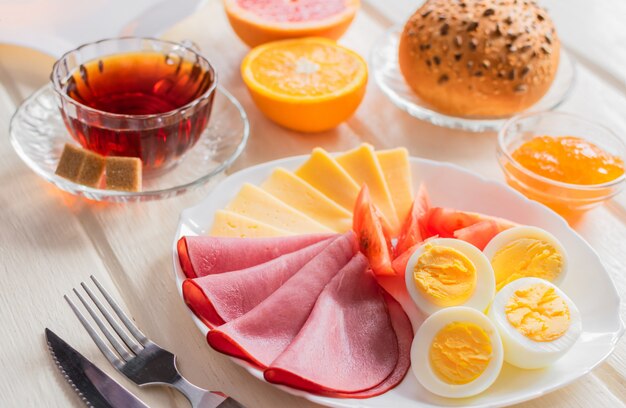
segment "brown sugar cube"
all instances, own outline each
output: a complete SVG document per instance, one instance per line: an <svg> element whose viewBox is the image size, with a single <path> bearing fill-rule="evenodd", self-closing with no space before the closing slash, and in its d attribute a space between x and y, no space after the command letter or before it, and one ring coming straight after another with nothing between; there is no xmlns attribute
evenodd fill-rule
<svg viewBox="0 0 626 408"><path fill-rule="evenodd" d="M55 174L75 182L77 182L84 157L84 150L69 144L65 144L62 154L56 169Z"/></svg>
<svg viewBox="0 0 626 408"><path fill-rule="evenodd" d="M83 149L84 157L78 176L77 182L80 184L92 187L98 187L103 174L105 170L105 158L98 154Z"/></svg>
<svg viewBox="0 0 626 408"><path fill-rule="evenodd" d="M126 191L141 191L142 171L142 163L139 158L125 157L106 157L106 175L105 179L106 189Z"/></svg>
<svg viewBox="0 0 626 408"><path fill-rule="evenodd" d="M97 187L104 171L105 164L105 160L102 156L84 149L66 143L55 172L58 175L76 183L93 187Z"/></svg>

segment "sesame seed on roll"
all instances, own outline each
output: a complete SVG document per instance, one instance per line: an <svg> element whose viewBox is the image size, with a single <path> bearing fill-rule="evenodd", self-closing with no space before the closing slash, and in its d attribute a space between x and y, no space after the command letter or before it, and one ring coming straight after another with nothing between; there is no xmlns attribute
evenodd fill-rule
<svg viewBox="0 0 626 408"><path fill-rule="evenodd" d="M523 0L428 0L408 19L401 36L399 48L399 61L400 69L406 81L418 97L438 111L449 115L477 117L507 116L526 109L538 101L548 90L555 76L559 61L560 43L553 24L546 11L533 1Z"/></svg>

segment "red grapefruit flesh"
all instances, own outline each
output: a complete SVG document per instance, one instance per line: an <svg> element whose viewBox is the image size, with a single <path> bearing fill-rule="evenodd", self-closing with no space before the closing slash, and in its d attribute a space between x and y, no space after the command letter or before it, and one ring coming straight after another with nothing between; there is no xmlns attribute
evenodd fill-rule
<svg viewBox="0 0 626 408"><path fill-rule="evenodd" d="M251 47L278 40L311 36L327 38L337 40L347 29L351 23L360 5L360 0L224 0L224 7L230 23L235 32L241 40Z"/></svg>

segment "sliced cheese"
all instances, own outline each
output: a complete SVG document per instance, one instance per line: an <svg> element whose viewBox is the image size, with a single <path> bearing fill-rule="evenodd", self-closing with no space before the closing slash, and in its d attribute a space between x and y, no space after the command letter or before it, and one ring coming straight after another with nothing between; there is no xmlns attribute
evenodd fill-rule
<svg viewBox="0 0 626 408"><path fill-rule="evenodd" d="M307 215L320 223L337 232L346 232L352 228L352 214L305 181L293 173L282 168L277 168L260 187L280 200Z"/></svg>
<svg viewBox="0 0 626 408"><path fill-rule="evenodd" d="M295 172L295 174L347 210L352 212L358 195L361 188L340 165L323 148L315 148L312 152L308 160L299 168Z"/></svg>
<svg viewBox="0 0 626 408"><path fill-rule="evenodd" d="M337 161L359 185L367 184L374 203L382 213L386 219L393 232L399 231L399 220L382 170L372 146L368 144L362 144L362 145L341 155L336 158Z"/></svg>
<svg viewBox="0 0 626 408"><path fill-rule="evenodd" d="M231 202L227 205L226 209L236 213L270 225L276 228L300 234L308 233L327 232L333 232L332 230L278 199L260 188L248 183L246 183Z"/></svg>
<svg viewBox="0 0 626 408"><path fill-rule="evenodd" d="M277 228L265 223L238 214L230 211L223 210L219 210L215 213L213 225L210 232L211 236L246 238L271 237L293 235L291 232Z"/></svg>
<svg viewBox="0 0 626 408"><path fill-rule="evenodd" d="M381 167L388 187L399 219L401 223L405 220L411 208L413 200L413 186L408 152L406 148L396 148L393 149L377 151L376 155Z"/></svg>

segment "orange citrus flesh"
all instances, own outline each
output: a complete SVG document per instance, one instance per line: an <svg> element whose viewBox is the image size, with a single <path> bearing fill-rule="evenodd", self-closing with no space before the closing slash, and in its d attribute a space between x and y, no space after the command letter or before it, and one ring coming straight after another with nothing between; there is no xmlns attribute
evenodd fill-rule
<svg viewBox="0 0 626 408"><path fill-rule="evenodd" d="M269 49L250 63L250 69L253 73L255 81L271 92L285 96L308 98L322 97L342 90L356 79L362 68L359 60L337 47L330 47L323 44L309 43L293 43L284 47Z"/></svg>
<svg viewBox="0 0 626 408"><path fill-rule="evenodd" d="M337 40L347 30L360 6L359 0L224 0L225 11L232 28L242 41L251 47L257 46L268 42L286 39L316 36Z"/></svg>
<svg viewBox="0 0 626 408"><path fill-rule="evenodd" d="M367 80L367 69L365 61L356 53L329 40L321 38L306 38L273 42L255 48L248 54L242 63L242 75L255 103L264 114L277 123L288 128L304 132L317 132L334 128L353 114L363 97Z"/></svg>
<svg viewBox="0 0 626 408"><path fill-rule="evenodd" d="M592 143L580 138L568 136L564 137L538 136L526 142L514 151L512 156L519 164L536 174L554 180L571 184L584 185L600 184L614 180L624 174L624 163L621 159L610 154Z"/></svg>

